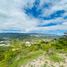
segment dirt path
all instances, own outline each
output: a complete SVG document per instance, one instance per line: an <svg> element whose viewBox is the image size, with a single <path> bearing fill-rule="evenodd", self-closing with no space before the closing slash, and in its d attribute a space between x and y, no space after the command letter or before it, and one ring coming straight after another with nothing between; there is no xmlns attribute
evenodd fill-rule
<svg viewBox="0 0 67 67"><path fill-rule="evenodd" d="M35 59L32 61L23 66L20 67L40 67L44 64L44 60L43 56L38 57L37 59Z"/></svg>
<svg viewBox="0 0 67 67"><path fill-rule="evenodd" d="M50 57L48 56L44 54L44 55L41 56L36 59L34 59L34 60L27 63L27 64L20 66L23 67L67 67L67 56L63 54L58 54L62 57L64 57L64 61L56 62L54 62L48 59Z"/></svg>

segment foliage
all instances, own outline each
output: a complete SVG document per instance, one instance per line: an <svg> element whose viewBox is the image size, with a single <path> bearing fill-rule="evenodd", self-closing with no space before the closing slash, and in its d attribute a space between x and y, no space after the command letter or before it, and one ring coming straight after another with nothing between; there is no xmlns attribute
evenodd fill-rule
<svg viewBox="0 0 67 67"><path fill-rule="evenodd" d="M62 57L55 53L54 53L50 55L49 56L50 60L55 61L53 62L58 62L63 61L63 57Z"/></svg>
<svg viewBox="0 0 67 67"><path fill-rule="evenodd" d="M9 42L10 46L6 47L7 46L0 46L0 67L9 67L10 64L11 66L14 62L15 65L15 61L17 65L16 59L19 57L21 60L21 57L23 61L26 59L30 59L32 55L33 58L33 54L30 55L30 53L35 53L35 56L37 56L36 52L40 50L42 51L46 51L48 54L52 52L49 51L58 50L63 50L67 52L67 35L65 35L58 38L59 39L54 39L49 41L45 41L40 39L36 40L38 39L35 40L34 41L32 36L33 43L31 43L31 46L26 46L26 41L25 41L18 39L11 39L10 44ZM56 54L51 54L50 56L51 60L55 61L59 61L58 62L62 60L63 59Z"/></svg>

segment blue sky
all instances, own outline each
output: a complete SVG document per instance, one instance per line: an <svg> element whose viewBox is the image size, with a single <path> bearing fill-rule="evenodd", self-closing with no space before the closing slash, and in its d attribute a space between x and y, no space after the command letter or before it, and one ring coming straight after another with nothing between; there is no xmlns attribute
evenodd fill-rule
<svg viewBox="0 0 67 67"><path fill-rule="evenodd" d="M8 32L13 33L11 32L16 33L39 33L54 34L60 34L60 35L64 33L65 32L67 32L67 0L0 0L0 33L4 32L3 33L7 32L6 33Z"/></svg>

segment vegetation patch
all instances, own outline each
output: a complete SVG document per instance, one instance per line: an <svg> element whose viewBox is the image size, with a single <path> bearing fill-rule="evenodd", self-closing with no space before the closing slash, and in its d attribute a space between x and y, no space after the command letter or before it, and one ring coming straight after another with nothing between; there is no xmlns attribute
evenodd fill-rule
<svg viewBox="0 0 67 67"><path fill-rule="evenodd" d="M49 59L52 61L56 62L60 62L63 61L63 57L62 57L56 53L52 53L54 54L49 55Z"/></svg>

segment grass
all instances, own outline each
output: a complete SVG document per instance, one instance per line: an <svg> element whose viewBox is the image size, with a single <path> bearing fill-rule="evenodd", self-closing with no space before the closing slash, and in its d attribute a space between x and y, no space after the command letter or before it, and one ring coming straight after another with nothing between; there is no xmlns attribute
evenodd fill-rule
<svg viewBox="0 0 67 67"><path fill-rule="evenodd" d="M63 61L63 57L60 56L56 53L52 53L54 54L49 55L49 59L52 61L56 62L60 62Z"/></svg>
<svg viewBox="0 0 67 67"><path fill-rule="evenodd" d="M47 67L49 65L45 64L41 67Z"/></svg>
<svg viewBox="0 0 67 67"><path fill-rule="evenodd" d="M39 50L34 52L28 53L29 54L25 56L20 58L18 61L14 60L13 64L10 65L10 67L20 67L20 66L25 64L34 59L43 54L43 51L41 50Z"/></svg>
<svg viewBox="0 0 67 67"><path fill-rule="evenodd" d="M30 44L32 45L29 47L26 46L25 42L18 40L19 39L13 40L10 42L11 46L7 48L8 47L3 48L5 47L0 47L0 55L1 53L0 58L0 67L20 67L20 66L25 64L28 63L28 62L33 60L34 59L35 59L41 55L43 55L44 51L47 53L47 57L48 56L50 61L56 62L60 62L64 60L65 59L58 54L60 53L64 54L64 52L67 56L67 47L66 49L67 45L67 40L66 42L67 39L62 38L64 39L62 40L63 39L54 40L46 42L45 40L45 42L41 40L42 41L38 41L34 44ZM45 64L44 67L47 67ZM33 41L35 42L34 39ZM60 48L61 47L63 48Z"/></svg>

